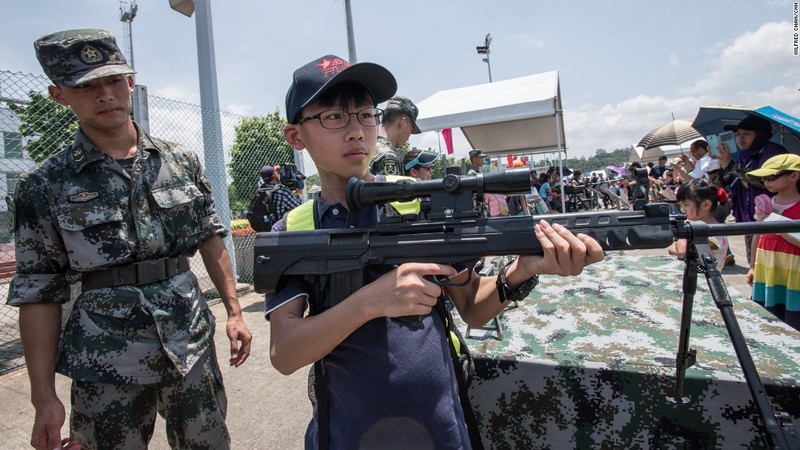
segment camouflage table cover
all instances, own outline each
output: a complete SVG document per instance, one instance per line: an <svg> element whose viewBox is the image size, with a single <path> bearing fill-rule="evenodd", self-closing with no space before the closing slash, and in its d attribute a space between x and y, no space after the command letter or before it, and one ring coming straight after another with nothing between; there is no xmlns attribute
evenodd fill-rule
<svg viewBox="0 0 800 450"><path fill-rule="evenodd" d="M675 403L675 363L682 302L681 285L684 264L668 256L637 256L632 253L610 253L602 263L590 267L578 278L544 277L529 299L502 313L503 341L486 334L467 340L476 358L476 378L469 389L486 447L499 449L570 448L764 448L759 420L723 320L709 292L704 275L699 275L693 310L690 347L697 350L697 363L687 371L682 404ZM800 418L800 334L730 287L733 309L773 406Z"/></svg>

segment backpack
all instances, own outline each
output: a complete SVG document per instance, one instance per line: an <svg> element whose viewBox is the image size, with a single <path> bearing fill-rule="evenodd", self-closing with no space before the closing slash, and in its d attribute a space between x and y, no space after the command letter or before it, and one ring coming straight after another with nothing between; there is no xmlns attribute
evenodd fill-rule
<svg viewBox="0 0 800 450"><path fill-rule="evenodd" d="M280 219L276 213L272 196L280 187L280 185L267 185L264 187L258 188L254 196L251 201L246 217L254 231L259 232L266 232L271 230L271 225Z"/></svg>

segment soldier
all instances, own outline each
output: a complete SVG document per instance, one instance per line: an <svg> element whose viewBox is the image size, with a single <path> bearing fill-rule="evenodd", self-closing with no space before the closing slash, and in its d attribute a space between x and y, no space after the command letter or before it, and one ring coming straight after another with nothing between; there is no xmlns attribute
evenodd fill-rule
<svg viewBox="0 0 800 450"><path fill-rule="evenodd" d="M105 30L83 29L57 32L40 38L33 44L40 63L53 84L48 89L51 98L74 111L81 125L72 144L20 178L10 209L15 215L17 273L11 283L8 303L19 307L19 325L36 414L31 442L34 448L50 450L61 447L145 449L152 434L156 410L166 419L168 440L173 448L230 448L225 419L227 402L214 347L214 320L189 265L189 258L199 249L207 271L226 306L232 366L240 366L249 356L251 335L241 316L231 264L222 237L226 235L197 156L192 151L148 136L131 120L133 75L113 36ZM55 391L55 371L72 378L70 430L71 438L61 442L60 430L65 420L65 408ZM80 281L82 286L59 342L62 304L70 300L70 283Z"/></svg>
<svg viewBox="0 0 800 450"><path fill-rule="evenodd" d="M374 174L393 175L400 175L402 171L402 155L398 155L398 150L406 144L411 134L420 134L421 132L415 122L418 115L418 108L408 97L397 95L388 100L385 111L382 127L378 136L377 151L371 163L370 171Z"/></svg>
<svg viewBox="0 0 800 450"><path fill-rule="evenodd" d="M481 169L485 162L484 158L486 156L480 149L477 149L469 151L470 168L468 171L468 175L475 175L481 172Z"/></svg>

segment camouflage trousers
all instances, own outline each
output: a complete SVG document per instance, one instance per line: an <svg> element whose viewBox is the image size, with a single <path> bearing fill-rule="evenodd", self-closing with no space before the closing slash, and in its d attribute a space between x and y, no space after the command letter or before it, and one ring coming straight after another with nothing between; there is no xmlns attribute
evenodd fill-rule
<svg viewBox="0 0 800 450"><path fill-rule="evenodd" d="M81 443L83 449L146 449L153 433L157 412L165 419L167 438L171 449L230 449L230 438L225 422L227 400L215 352L212 346L185 377L181 376L171 363L164 364L167 368L160 382L145 385L100 383L73 381L71 389L72 410L70 424L72 437Z"/></svg>

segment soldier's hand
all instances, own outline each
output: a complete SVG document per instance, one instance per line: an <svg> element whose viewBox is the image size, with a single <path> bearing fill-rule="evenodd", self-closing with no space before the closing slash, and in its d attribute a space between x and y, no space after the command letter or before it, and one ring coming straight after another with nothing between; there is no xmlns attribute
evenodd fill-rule
<svg viewBox="0 0 800 450"><path fill-rule="evenodd" d="M38 450L50 450L62 448L62 441L60 432L65 420L65 409L62 402L55 397L53 399L41 405L37 405L31 440L31 446Z"/></svg>
<svg viewBox="0 0 800 450"><path fill-rule="evenodd" d="M527 256L521 257L519 263L526 272L532 274L551 274L565 276L576 275L580 274L585 266L601 261L604 257L604 253L599 243L587 235L580 233L576 235L561 225L556 224L552 225L542 219L534 228L534 232L542 247L543 251L543 256Z"/></svg>
<svg viewBox="0 0 800 450"><path fill-rule="evenodd" d="M240 314L235 316L229 316L226 326L226 332L230 341L230 352L231 356L229 362L230 366L238 367L244 363L249 356L251 347L252 335Z"/></svg>

